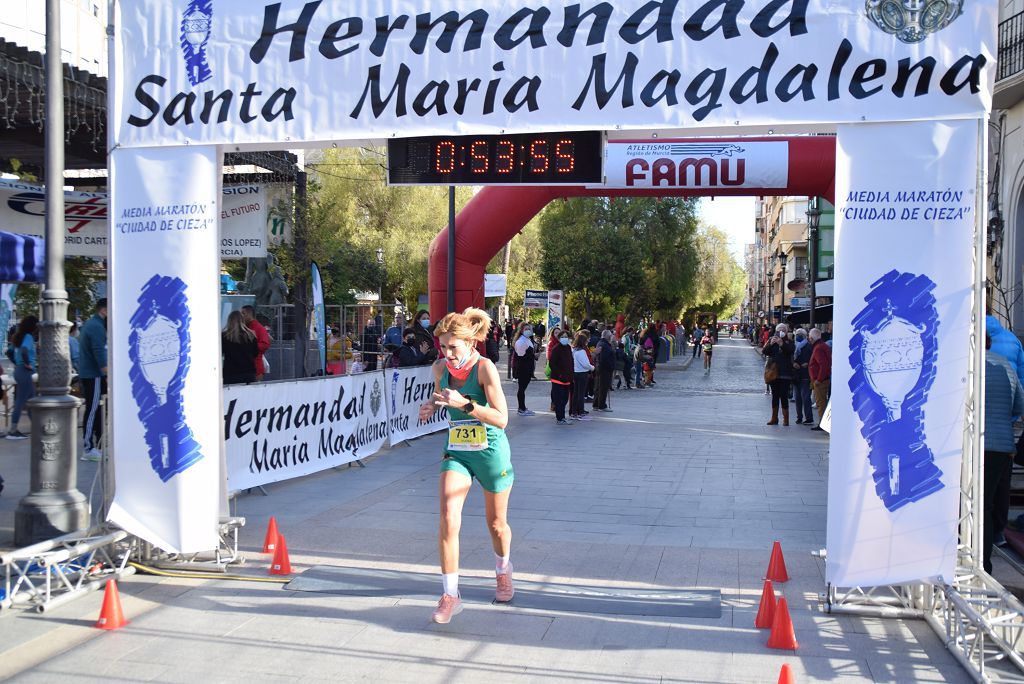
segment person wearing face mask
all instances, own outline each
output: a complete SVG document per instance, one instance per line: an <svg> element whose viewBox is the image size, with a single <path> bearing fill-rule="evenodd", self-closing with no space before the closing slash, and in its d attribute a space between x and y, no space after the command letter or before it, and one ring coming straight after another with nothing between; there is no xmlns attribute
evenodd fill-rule
<svg viewBox="0 0 1024 684"><path fill-rule="evenodd" d="M417 343L415 346L420 349L423 349L423 343L426 343L427 349L421 362L424 365L431 363L438 359L438 353L434 336L430 323L429 312L422 310L417 313L414 319L412 327L415 332Z"/></svg>
<svg viewBox="0 0 1024 684"><path fill-rule="evenodd" d="M510 557L511 531L507 518L509 498L514 479L509 443L505 431L508 420L508 411L498 372L493 362L480 356L475 347L485 339L490 322L486 312L471 307L462 313L449 313L435 327L443 357L433 365L435 388L431 400L419 407L420 421L428 420L440 406L447 408L450 426L441 466L440 487L440 523L439 544L443 594L432 616L434 623L446 624L463 609L458 589L459 567L459 534L463 506L474 479L479 481L484 491L486 518L495 556L496 586L495 601L508 603L514 595Z"/></svg>
<svg viewBox="0 0 1024 684"><path fill-rule="evenodd" d="M570 346L570 332L555 329L549 346L548 361L551 371L550 379L551 383L551 401L558 425L570 425L574 422L566 417L566 406L569 400L571 387L573 382L574 368L573 352Z"/></svg>
<svg viewBox="0 0 1024 684"><path fill-rule="evenodd" d="M417 341L417 337L413 328L409 327L403 330L402 343L395 353L397 358L396 367L409 367L422 365L422 360L424 355L422 350L425 343Z"/></svg>
<svg viewBox="0 0 1024 684"><path fill-rule="evenodd" d="M527 409L525 402L526 389L534 375L536 362L536 353L533 339L534 333L532 326L524 321L519 326L514 337L513 346L514 353L513 360L514 365L513 372L513 377L517 379L518 383L517 399L518 403L518 415L526 417L535 416L534 412Z"/></svg>

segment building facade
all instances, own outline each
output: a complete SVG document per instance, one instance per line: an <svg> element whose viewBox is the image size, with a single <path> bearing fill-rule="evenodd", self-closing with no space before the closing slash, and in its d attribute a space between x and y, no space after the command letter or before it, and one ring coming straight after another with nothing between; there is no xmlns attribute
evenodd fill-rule
<svg viewBox="0 0 1024 684"><path fill-rule="evenodd" d="M108 17L106 0L61 0L61 34L62 62L95 75L105 77L108 71L106 26ZM45 53L45 3L40 0L4 0L0 14L0 38L35 52Z"/></svg>

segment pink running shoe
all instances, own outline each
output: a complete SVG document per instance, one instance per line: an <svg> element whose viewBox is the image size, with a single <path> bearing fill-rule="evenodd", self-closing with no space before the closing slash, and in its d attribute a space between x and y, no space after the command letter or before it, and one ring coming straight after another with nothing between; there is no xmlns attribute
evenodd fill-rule
<svg viewBox="0 0 1024 684"><path fill-rule="evenodd" d="M460 598L447 594L443 594L435 610L432 615L432 621L438 624L448 624L452 617L463 611L463 605Z"/></svg>
<svg viewBox="0 0 1024 684"><path fill-rule="evenodd" d="M512 566L510 563L506 573L496 575L497 586L496 590L495 599L498 602L505 603L511 601L514 596L515 592L512 579Z"/></svg>

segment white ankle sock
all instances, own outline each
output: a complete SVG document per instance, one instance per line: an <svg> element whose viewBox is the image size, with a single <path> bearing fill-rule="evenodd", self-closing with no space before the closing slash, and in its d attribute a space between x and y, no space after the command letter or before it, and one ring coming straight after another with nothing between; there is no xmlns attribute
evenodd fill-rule
<svg viewBox="0 0 1024 684"><path fill-rule="evenodd" d="M502 574L507 573L510 566L510 556L500 556L495 552L495 564L496 574Z"/></svg>
<svg viewBox="0 0 1024 684"><path fill-rule="evenodd" d="M457 597L459 596L458 587L459 579L459 575L458 571L453 573L442 573L443 593Z"/></svg>

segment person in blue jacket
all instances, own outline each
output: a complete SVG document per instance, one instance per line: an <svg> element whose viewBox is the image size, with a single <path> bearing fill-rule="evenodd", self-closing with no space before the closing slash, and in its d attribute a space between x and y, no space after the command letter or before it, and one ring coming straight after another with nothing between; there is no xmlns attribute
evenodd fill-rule
<svg viewBox="0 0 1024 684"><path fill-rule="evenodd" d="M37 316L29 315L21 320L12 339L10 356L14 364L14 377L16 385L15 401L11 415L11 426L6 439L21 440L28 438L18 428L21 414L27 403L35 394L33 375L36 370L36 351L35 338L37 334L38 320Z"/></svg>
<svg viewBox="0 0 1024 684"><path fill-rule="evenodd" d="M1001 534L1007 523L1010 499L1010 483L1015 450L1013 422L1024 413L1024 391L1016 375L1016 371L1004 356L994 351L991 337L986 336L985 399L984 430L985 437L983 517L983 566L987 573L992 571L991 555L993 542Z"/></svg>
<svg viewBox="0 0 1024 684"><path fill-rule="evenodd" d="M1015 334L1005 329L995 316L990 315L986 316L986 334L991 341L990 351L1005 358L1016 372L1019 382L1024 386L1024 347Z"/></svg>

